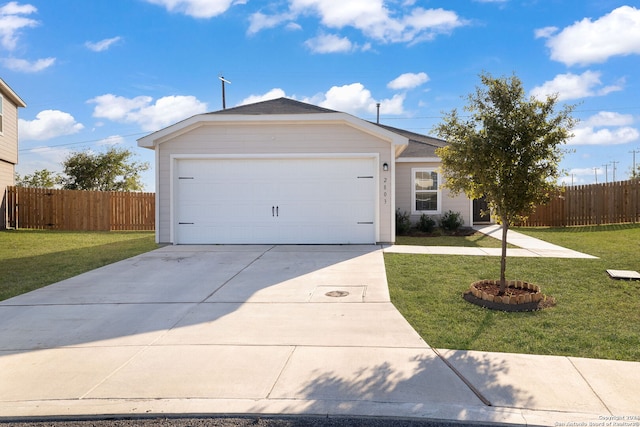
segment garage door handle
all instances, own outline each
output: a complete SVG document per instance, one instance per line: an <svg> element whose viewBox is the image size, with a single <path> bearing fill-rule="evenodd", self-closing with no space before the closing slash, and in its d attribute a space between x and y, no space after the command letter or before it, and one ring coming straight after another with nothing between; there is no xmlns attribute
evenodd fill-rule
<svg viewBox="0 0 640 427"><path fill-rule="evenodd" d="M275 211L275 207L273 205L272 208L272 217L275 216L274 211Z"/></svg>
<svg viewBox="0 0 640 427"><path fill-rule="evenodd" d="M276 206L276 215L278 218L279 214L279 208L280 207Z"/></svg>

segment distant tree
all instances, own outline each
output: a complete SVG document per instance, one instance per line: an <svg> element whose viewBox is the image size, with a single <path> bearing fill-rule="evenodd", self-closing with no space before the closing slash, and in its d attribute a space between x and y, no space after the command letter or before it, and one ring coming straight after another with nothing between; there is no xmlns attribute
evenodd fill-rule
<svg viewBox="0 0 640 427"><path fill-rule="evenodd" d="M533 98L526 99L522 83L516 76L496 78L484 72L480 76L482 86L477 87L475 92L467 96L468 103L464 108L470 115L460 116L455 109L445 115L443 122L435 127L435 133L447 141L448 145L436 151L441 160L445 186L455 194L463 192L470 198L485 197L491 210L496 214L502 226L502 245L500 283L500 294L506 292L506 236L510 225L532 213L535 206L546 202L554 189L560 173L558 166L564 151L559 147L572 136L571 131L576 122L571 116L574 106L566 106L556 114L557 95L549 96L543 101Z"/></svg>
<svg viewBox="0 0 640 427"><path fill-rule="evenodd" d="M43 188L54 188L60 181L60 175L46 169L35 170L32 174L27 174L21 177L17 172L15 175L16 186L22 187Z"/></svg>
<svg viewBox="0 0 640 427"><path fill-rule="evenodd" d="M116 191L141 191L144 187L141 181L140 173L148 169L150 165L146 162L141 163L131 160L134 154L128 149L111 148L104 153L94 153L90 151L75 152L68 156L63 163L63 168L64 175L61 181L64 189L81 190Z"/></svg>

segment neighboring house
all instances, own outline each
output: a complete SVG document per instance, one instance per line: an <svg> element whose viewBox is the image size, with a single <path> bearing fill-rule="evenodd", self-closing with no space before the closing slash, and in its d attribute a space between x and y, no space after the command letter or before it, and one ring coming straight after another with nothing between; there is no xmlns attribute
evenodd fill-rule
<svg viewBox="0 0 640 427"><path fill-rule="evenodd" d="M449 197L449 193L441 188L442 180L438 170L439 162L434 149L444 145L444 141L363 120L347 114L284 98L194 116L139 139L137 145L155 150L156 192L156 240L162 243L185 244L368 244L395 241L395 213L397 209L411 213L414 222L424 213L435 218L449 210L461 213L466 225L472 225L472 202L464 196Z"/></svg>
<svg viewBox="0 0 640 427"><path fill-rule="evenodd" d="M0 199L0 211L1 215L0 222L0 229L6 228L7 221L6 204L6 187L14 185L15 167L18 161L18 107L27 107L23 100L0 78Z"/></svg>

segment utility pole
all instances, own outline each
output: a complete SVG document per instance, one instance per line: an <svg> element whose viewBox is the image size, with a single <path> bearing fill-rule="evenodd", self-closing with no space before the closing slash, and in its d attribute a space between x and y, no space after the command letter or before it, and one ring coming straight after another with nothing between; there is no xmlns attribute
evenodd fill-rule
<svg viewBox="0 0 640 427"><path fill-rule="evenodd" d="M602 166L606 167L605 168L605 183L608 183L608 164L603 164Z"/></svg>
<svg viewBox="0 0 640 427"><path fill-rule="evenodd" d="M616 164L620 162L618 161L611 161L611 163L613 166L613 180L615 183L616 177Z"/></svg>
<svg viewBox="0 0 640 427"><path fill-rule="evenodd" d="M591 169L595 170L594 171L595 180L595 184L599 183L598 182L597 177L597 173L598 169L599 168L595 167Z"/></svg>
<svg viewBox="0 0 640 427"><path fill-rule="evenodd" d="M633 166L632 171L631 178L636 178L638 174L637 175L636 166L636 153L640 153L640 150L633 150L629 152L633 154Z"/></svg>

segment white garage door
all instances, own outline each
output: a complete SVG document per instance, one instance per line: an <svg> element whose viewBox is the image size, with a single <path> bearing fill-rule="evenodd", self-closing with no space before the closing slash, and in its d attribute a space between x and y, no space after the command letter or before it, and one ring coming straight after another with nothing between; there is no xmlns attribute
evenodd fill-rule
<svg viewBox="0 0 640 427"><path fill-rule="evenodd" d="M302 244L375 243L375 220L376 192L374 174L376 169L374 158L326 158L294 159L181 159L177 161L174 185L174 222L175 242L181 244Z"/></svg>

